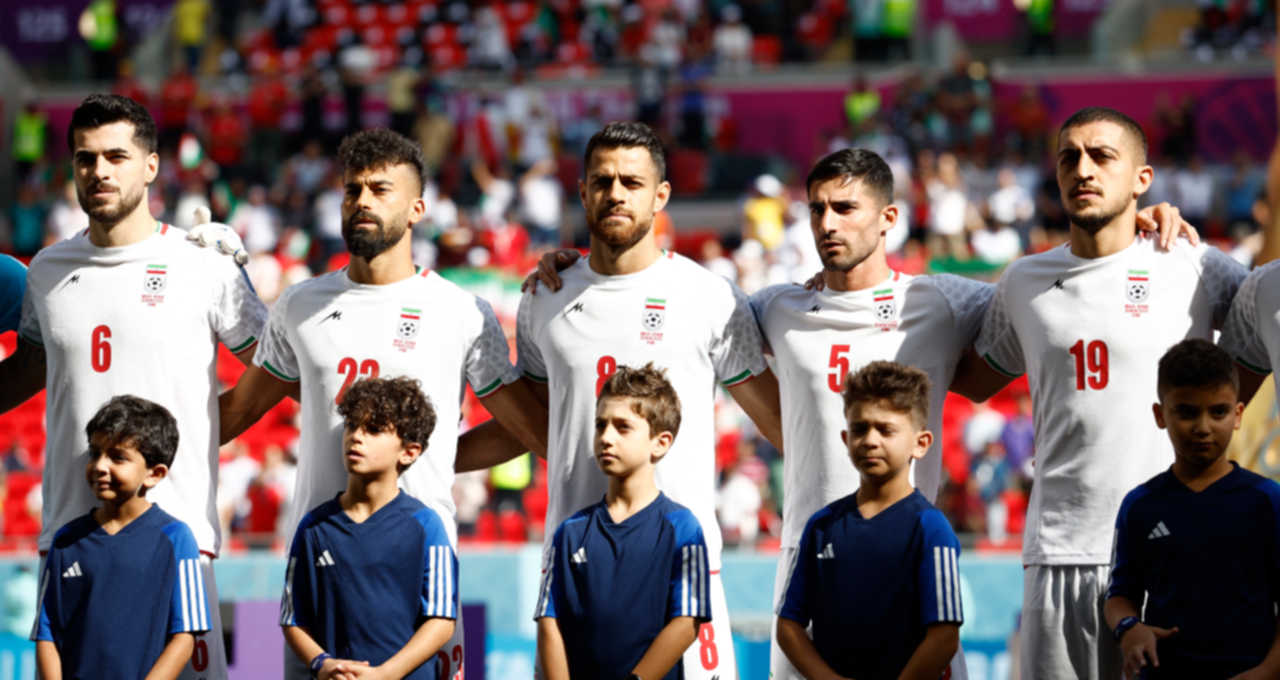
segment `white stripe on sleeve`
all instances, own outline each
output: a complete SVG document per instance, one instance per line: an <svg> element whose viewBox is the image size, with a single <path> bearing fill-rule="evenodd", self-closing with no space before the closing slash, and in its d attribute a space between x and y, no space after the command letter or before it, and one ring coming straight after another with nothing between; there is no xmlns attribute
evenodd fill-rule
<svg viewBox="0 0 1280 680"><path fill-rule="evenodd" d="M961 592L958 568L958 553L956 549L952 548L952 554L953 578L955 585L954 593L955 609L955 620L960 622L963 618Z"/></svg>
<svg viewBox="0 0 1280 680"><path fill-rule="evenodd" d="M293 598L293 586L294 576L297 559L295 556L291 556L287 565L285 585L282 599L280 623L282 626L291 625L295 625Z"/></svg>
<svg viewBox="0 0 1280 680"><path fill-rule="evenodd" d="M551 596L551 587L553 575L553 567L555 556L555 547L553 546L548 548L548 555L545 561L538 603L536 610L536 616L546 615Z"/></svg>
<svg viewBox="0 0 1280 680"><path fill-rule="evenodd" d="M203 565L198 557L191 560L193 569L197 578L197 589L194 595L199 606L200 616L200 630L207 630L210 628L208 620L208 601L206 587L203 575Z"/></svg>
<svg viewBox="0 0 1280 680"><path fill-rule="evenodd" d="M942 561L941 552L942 548L938 546L933 546L934 568L935 600L937 608L936 619L940 621L944 619L943 586L942 583Z"/></svg>

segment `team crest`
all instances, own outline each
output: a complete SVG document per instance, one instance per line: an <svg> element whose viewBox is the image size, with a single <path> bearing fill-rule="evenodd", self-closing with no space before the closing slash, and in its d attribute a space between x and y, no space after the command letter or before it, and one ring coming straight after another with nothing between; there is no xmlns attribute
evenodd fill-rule
<svg viewBox="0 0 1280 680"><path fill-rule="evenodd" d="M641 320L642 326L641 339L651 345L661 340L663 335L660 331L665 326L666 299L646 298Z"/></svg>
<svg viewBox="0 0 1280 680"><path fill-rule="evenodd" d="M898 327L898 312L892 289L873 290L873 298L875 321L876 328L886 331L892 330Z"/></svg>
<svg viewBox="0 0 1280 680"><path fill-rule="evenodd" d="M141 301L150 306L154 306L164 301L163 293L167 287L167 265L159 264L148 264L145 270Z"/></svg>
<svg viewBox="0 0 1280 680"><path fill-rule="evenodd" d="M416 345L414 339L420 330L421 310L413 308L404 307L401 311L396 328L397 337L393 341L393 346L403 352L411 351Z"/></svg>
<svg viewBox="0 0 1280 680"><path fill-rule="evenodd" d="M1128 301L1125 305L1125 312L1137 317L1149 311L1149 306L1145 303L1150 294L1149 270L1129 270L1125 286L1125 294Z"/></svg>

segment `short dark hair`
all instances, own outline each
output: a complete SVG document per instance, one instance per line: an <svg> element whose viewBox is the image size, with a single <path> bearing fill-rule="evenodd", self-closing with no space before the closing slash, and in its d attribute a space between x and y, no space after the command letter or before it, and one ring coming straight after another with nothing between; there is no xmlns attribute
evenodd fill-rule
<svg viewBox="0 0 1280 680"><path fill-rule="evenodd" d="M667 379L665 369L656 368L651 361L640 368L618 366L616 370L604 383L599 394L597 403L607 398L626 398L632 400L632 410L649 424L651 437L665 431L677 436L681 421L681 407L679 398L674 388Z"/></svg>
<svg viewBox="0 0 1280 680"><path fill-rule="evenodd" d="M589 139L584 155L584 175L589 167L594 152L599 149L608 149L642 147L647 149L657 173L658 180L663 181L666 177L666 168L665 153L661 141L653 129L644 123L633 121L616 121L608 124Z"/></svg>
<svg viewBox="0 0 1280 680"><path fill-rule="evenodd" d="M355 382L346 391L336 409L343 418L345 427L352 430L362 428L371 433L380 433L392 429L404 444L417 444L425 450L436 423L436 414L429 400L422 391L418 380L406 377L365 379Z"/></svg>
<svg viewBox="0 0 1280 680"><path fill-rule="evenodd" d="M113 398L100 407L85 427L86 438L91 442L96 437L105 437L110 446L132 446L142 455L148 468L158 465L172 466L179 440L177 423L170 411L158 404L133 395L121 395Z"/></svg>
<svg viewBox="0 0 1280 680"><path fill-rule="evenodd" d="M1072 114L1062 125L1059 131L1059 135L1069 129L1096 122L1108 122L1118 125L1127 131L1138 143L1141 154L1138 162L1145 163L1148 153L1148 140L1142 127L1131 117L1117 110L1107 107L1086 107Z"/></svg>
<svg viewBox="0 0 1280 680"><path fill-rule="evenodd" d="M420 145L400 134L385 128L374 128L356 132L344 138L338 149L338 158L344 172L356 172L373 169L379 169L404 164L413 168L420 183L419 190L426 186L428 179L426 163Z"/></svg>
<svg viewBox="0 0 1280 680"><path fill-rule="evenodd" d="M1213 343L1199 338L1189 338L1174 345L1160 358L1158 366L1157 390L1160 400L1170 390L1177 388L1199 388L1210 389L1229 384L1238 395L1239 389L1239 378L1235 362L1227 352Z"/></svg>
<svg viewBox="0 0 1280 680"><path fill-rule="evenodd" d="M74 134L77 130L90 129L122 121L130 123L134 127L133 142L148 153L154 153L158 147L158 139L156 123L145 107L130 98L115 94L93 94L86 97L74 111L67 132L68 149L74 152L75 148Z"/></svg>
<svg viewBox="0 0 1280 680"><path fill-rule="evenodd" d="M853 403L886 403L892 410L910 414L916 427L924 430L928 421L930 382L927 374L916 368L889 361L873 361L857 371L849 374L846 378L842 394L846 416Z"/></svg>
<svg viewBox="0 0 1280 680"><path fill-rule="evenodd" d="M894 183L892 171L882 157L870 150L847 148L829 154L818 161L811 170L806 179L806 191L810 191L815 184L838 178L861 181L866 188L883 206L893 202Z"/></svg>

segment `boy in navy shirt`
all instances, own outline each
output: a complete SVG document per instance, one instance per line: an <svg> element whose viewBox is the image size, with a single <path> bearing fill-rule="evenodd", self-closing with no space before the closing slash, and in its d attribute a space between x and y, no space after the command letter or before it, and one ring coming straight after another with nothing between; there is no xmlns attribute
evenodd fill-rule
<svg viewBox="0 0 1280 680"><path fill-rule="evenodd" d="M538 627L537 657L546 680L589 678L596 680L679 680L684 677L681 657L698 635L698 626L711 619L706 548L701 527L690 510L670 500L656 488L655 467L673 443L681 421L679 398L663 372L650 363L639 369L622 366L603 383L596 406L594 449L596 462L608 478L608 490L603 500L572 515L557 528L545 558L541 590L535 616Z"/></svg>
<svg viewBox="0 0 1280 680"><path fill-rule="evenodd" d="M209 630L209 607L201 579L200 556L191 529L145 499L146 492L164 479L174 458L179 437L175 418L163 406L129 395L115 397L102 406L85 427L88 443L86 478L101 506L65 525L56 534L42 569L37 621L33 633L40 676L45 679L176 679L191 657L195 643L194 634Z"/></svg>
<svg viewBox="0 0 1280 680"><path fill-rule="evenodd" d="M843 394L848 429L840 434L862 479L858 491L832 503L811 516L802 534L796 558L778 613L776 636L780 647L799 672L811 680L842 678L869 680L906 678L935 680L949 676L949 664L959 645L959 627L963 620L957 564L960 544L945 517L912 487L909 476L911 462L924 456L934 438L928 430L929 379L921 370L890 362L876 360L846 378ZM812 625L812 639L805 630Z"/></svg>
<svg viewBox="0 0 1280 680"><path fill-rule="evenodd" d="M282 603L281 621L287 643L320 680L404 678L435 680L438 672L437 652L451 638L457 616L457 560L441 516L397 487L399 475L423 453L435 423L435 413L416 380L402 377L366 379L352 384L337 407L344 420L343 453L349 480L345 491L309 512L301 521L292 543Z"/></svg>
<svg viewBox="0 0 1280 680"><path fill-rule="evenodd" d="M1238 466L1225 457L1234 430L1239 428L1244 407L1238 398L1238 376L1230 355L1207 341L1192 338L1176 344L1160 359L1158 371L1158 402L1152 406L1157 424L1168 432L1176 456L1172 467L1128 493L1118 513L1110 583L1104 612L1122 649L1126 676L1150 679L1191 678L1198 680L1280 678L1280 639L1275 607L1280 599L1280 485Z"/></svg>

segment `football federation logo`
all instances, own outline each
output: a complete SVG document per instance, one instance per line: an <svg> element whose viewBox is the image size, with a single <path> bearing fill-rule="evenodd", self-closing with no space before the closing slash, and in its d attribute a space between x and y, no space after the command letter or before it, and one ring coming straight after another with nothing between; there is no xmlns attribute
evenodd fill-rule
<svg viewBox="0 0 1280 680"><path fill-rule="evenodd" d="M898 312L892 289L883 289L873 291L874 314L877 328L886 331L896 328L898 324Z"/></svg>
<svg viewBox="0 0 1280 680"><path fill-rule="evenodd" d="M143 286L142 302L150 306L154 306L162 302L165 297L161 294L167 289L167 265L161 264L147 264L145 270Z"/></svg>
<svg viewBox="0 0 1280 680"><path fill-rule="evenodd" d="M651 345L661 340L664 335L660 332L665 324L666 300L662 299L649 297L645 301L641 319L642 326L641 339Z"/></svg>
<svg viewBox="0 0 1280 680"><path fill-rule="evenodd" d="M417 344L413 341L420 329L421 309L402 307L396 328L397 336L393 341L393 346L403 352L411 351Z"/></svg>
<svg viewBox="0 0 1280 680"><path fill-rule="evenodd" d="M1137 317L1149 311L1149 306L1145 304L1150 294L1149 270L1129 270L1125 284L1125 293L1127 302L1124 307L1125 313Z"/></svg>

